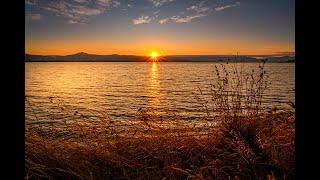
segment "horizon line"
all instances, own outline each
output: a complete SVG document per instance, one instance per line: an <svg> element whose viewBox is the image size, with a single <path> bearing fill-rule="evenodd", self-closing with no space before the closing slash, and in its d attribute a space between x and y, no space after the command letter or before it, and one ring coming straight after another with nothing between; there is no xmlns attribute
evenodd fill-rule
<svg viewBox="0 0 320 180"><path fill-rule="evenodd" d="M273 56L295 56L295 52L284 52L286 53L268 54L256 54L258 55L250 54L183 54L165 55L159 55L163 57L170 56L247 56L256 57ZM25 51L25 55L32 55L49 56L67 56L79 54L84 54L93 55L106 56L111 55L128 56L136 56L145 57L149 57L149 55L141 55L123 54L92 54L84 52L80 52L71 54L61 55L50 55L36 54L26 53Z"/></svg>

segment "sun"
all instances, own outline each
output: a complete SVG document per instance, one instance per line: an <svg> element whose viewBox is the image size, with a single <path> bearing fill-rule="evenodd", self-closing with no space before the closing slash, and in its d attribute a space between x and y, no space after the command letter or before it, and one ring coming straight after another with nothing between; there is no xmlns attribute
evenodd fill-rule
<svg viewBox="0 0 320 180"><path fill-rule="evenodd" d="M161 55L156 51L152 51L150 55L150 57L154 60L155 60Z"/></svg>

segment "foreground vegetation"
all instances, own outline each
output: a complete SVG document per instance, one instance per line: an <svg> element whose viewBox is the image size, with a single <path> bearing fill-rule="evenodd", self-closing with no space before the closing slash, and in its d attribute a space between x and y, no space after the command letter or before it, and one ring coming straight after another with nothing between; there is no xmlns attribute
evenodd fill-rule
<svg viewBox="0 0 320 180"><path fill-rule="evenodd" d="M177 116L166 118L159 116L152 109L140 109L135 118L130 121L114 121L105 115L101 115L99 121L89 122L86 117L77 112L68 112L80 120L72 121L61 120L57 121L48 121L47 125L41 125L27 126L25 142L26 152L25 160L26 168L26 179L163 179L295 179L295 117L294 108L281 111L275 109L268 112L263 109L261 105L263 92L267 85L262 64L254 77L253 73L246 75L236 69L229 73L223 65L221 69L216 68L218 81L210 86L207 95L204 90L200 88L199 101L208 116L199 120L190 120Z"/></svg>

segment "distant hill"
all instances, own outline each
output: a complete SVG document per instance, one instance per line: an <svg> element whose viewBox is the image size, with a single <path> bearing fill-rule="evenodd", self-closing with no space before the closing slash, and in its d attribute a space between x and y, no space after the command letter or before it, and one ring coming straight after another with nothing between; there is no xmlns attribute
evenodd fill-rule
<svg viewBox="0 0 320 180"><path fill-rule="evenodd" d="M142 56L124 55L116 55L118 54L110 55L99 55L89 54L81 52L76 54L63 56L50 56L36 55L26 54L25 59L26 62L109 62L129 62L144 61L144 59Z"/></svg>
<svg viewBox="0 0 320 180"><path fill-rule="evenodd" d="M295 62L295 56L282 56L278 57L269 57L267 58L269 62Z"/></svg>
<svg viewBox="0 0 320 180"><path fill-rule="evenodd" d="M56 55L37 55L25 54L25 62L144 62L149 60L149 57L145 56L125 55L119 55L115 54L109 55L101 55L89 54L82 52L71 55L60 56ZM159 57L160 61L167 62L236 62L261 62L262 59L267 59L267 62L294 62L295 56L268 57L258 58L251 56L241 56L219 55L175 55L173 56L163 56Z"/></svg>

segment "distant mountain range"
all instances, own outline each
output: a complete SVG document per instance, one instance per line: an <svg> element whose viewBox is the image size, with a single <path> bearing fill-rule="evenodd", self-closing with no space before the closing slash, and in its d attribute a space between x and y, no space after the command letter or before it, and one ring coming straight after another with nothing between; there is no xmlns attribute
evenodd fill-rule
<svg viewBox="0 0 320 180"><path fill-rule="evenodd" d="M25 54L25 62L142 62L149 61L150 57L146 56L122 55L113 54L111 55L101 55L89 54L82 52L71 55L60 56L56 55L37 55ZM261 60L267 60L267 62L279 62L277 63L286 62L295 62L295 56L266 56L262 57L246 56L241 56L219 55L174 55L170 56L163 56L159 57L159 60L165 62L236 62L261 62Z"/></svg>

